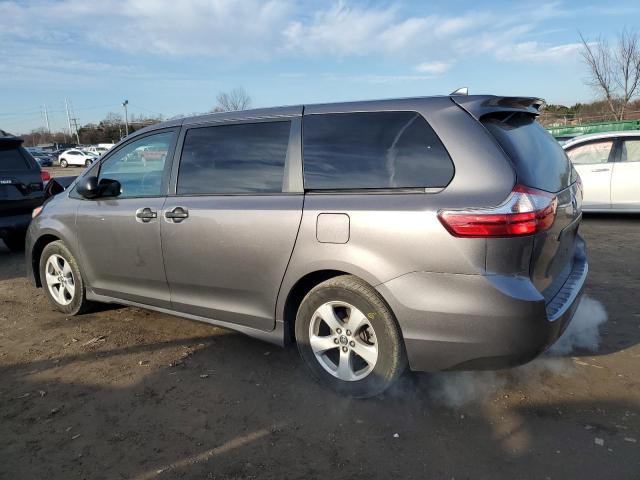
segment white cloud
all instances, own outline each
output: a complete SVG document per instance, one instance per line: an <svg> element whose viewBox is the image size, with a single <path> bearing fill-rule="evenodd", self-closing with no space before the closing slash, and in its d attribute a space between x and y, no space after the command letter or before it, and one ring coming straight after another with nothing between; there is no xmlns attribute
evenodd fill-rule
<svg viewBox="0 0 640 480"><path fill-rule="evenodd" d="M434 61L436 62L425 62L420 64L415 67L416 71L423 73L431 74L436 75L440 75L446 72L452 68L453 62Z"/></svg>
<svg viewBox="0 0 640 480"><path fill-rule="evenodd" d="M103 0L96 2L81 0L61 0L54 2L42 0L0 2L0 40L9 38L44 42L61 46L83 45L105 47L120 51L162 56L222 58L240 62L279 57L304 56L319 57L388 56L418 60L434 64L429 54L460 56L479 53L495 53L498 59L512 60L509 51L524 50L533 60L555 58L563 52L553 52L554 46L531 41L524 37L549 18L565 15L557 3L540 4L534 8L519 6L493 11L486 9L447 15L408 15L399 8L386 6L380 7L358 2L302 3L291 0L183 0L176 2L149 0Z"/></svg>

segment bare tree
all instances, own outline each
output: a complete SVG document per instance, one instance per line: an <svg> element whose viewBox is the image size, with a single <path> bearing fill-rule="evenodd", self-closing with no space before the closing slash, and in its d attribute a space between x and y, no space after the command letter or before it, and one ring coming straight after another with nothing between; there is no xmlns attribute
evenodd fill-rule
<svg viewBox="0 0 640 480"><path fill-rule="evenodd" d="M215 112L234 111L244 110L250 107L251 103L251 98L243 87L238 87L228 92L222 92L217 95L217 105L211 110Z"/></svg>
<svg viewBox="0 0 640 480"><path fill-rule="evenodd" d="M603 95L615 119L621 121L624 117L626 109L631 99L640 93L640 37L637 31L624 30L619 34L617 44L613 50L606 41L600 38L595 42L588 42L580 33L580 38L582 42L582 56L589 70L589 75L587 83Z"/></svg>

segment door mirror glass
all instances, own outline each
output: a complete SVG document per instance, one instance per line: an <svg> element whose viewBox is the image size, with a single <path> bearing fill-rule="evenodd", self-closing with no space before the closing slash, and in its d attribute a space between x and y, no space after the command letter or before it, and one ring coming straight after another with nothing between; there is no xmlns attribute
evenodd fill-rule
<svg viewBox="0 0 640 480"><path fill-rule="evenodd" d="M79 194L88 199L102 198L107 197L116 197L120 195L121 189L120 183L116 180L108 179L104 178L99 180L94 176L90 176L80 180L76 189Z"/></svg>

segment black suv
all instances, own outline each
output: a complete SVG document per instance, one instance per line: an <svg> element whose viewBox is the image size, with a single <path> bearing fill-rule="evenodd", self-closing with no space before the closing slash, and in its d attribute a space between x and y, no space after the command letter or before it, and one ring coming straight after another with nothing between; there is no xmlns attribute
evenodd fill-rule
<svg viewBox="0 0 640 480"><path fill-rule="evenodd" d="M43 201L43 185L50 177L49 172L42 171L36 160L22 147L23 140L0 130L0 237L11 251L21 251L24 247L25 233L31 219L33 209L41 205Z"/></svg>

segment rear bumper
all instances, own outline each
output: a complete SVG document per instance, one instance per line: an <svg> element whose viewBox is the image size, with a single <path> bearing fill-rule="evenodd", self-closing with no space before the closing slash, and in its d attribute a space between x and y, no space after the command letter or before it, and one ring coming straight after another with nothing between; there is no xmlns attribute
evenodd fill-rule
<svg viewBox="0 0 640 480"><path fill-rule="evenodd" d="M584 243L579 239L571 273L560 291L546 304L544 298L527 277L500 275L464 275L426 272L416 272L396 278L377 287L396 315L403 334L411 370L426 371L506 368L528 362L552 345L565 330L579 304L588 272Z"/></svg>

